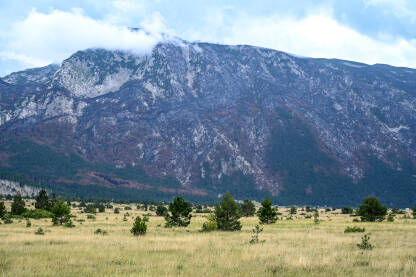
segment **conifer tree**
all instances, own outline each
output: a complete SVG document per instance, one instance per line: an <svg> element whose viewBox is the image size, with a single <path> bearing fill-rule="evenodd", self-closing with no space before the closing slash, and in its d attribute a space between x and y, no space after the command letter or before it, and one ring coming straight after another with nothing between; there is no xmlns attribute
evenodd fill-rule
<svg viewBox="0 0 416 277"><path fill-rule="evenodd" d="M241 205L241 210L242 216L249 217L249 216L253 216L255 214L256 210L255 206L253 202L247 199L246 200L245 199Z"/></svg>
<svg viewBox="0 0 416 277"><path fill-rule="evenodd" d="M49 201L48 196L46 190L42 189L36 197L35 208L37 209L50 210L51 208L51 204Z"/></svg>
<svg viewBox="0 0 416 277"><path fill-rule="evenodd" d="M133 226L130 231L134 236L144 235L145 234L147 230L147 226L144 220L142 220L140 216L137 216L133 225Z"/></svg>
<svg viewBox="0 0 416 277"><path fill-rule="evenodd" d="M214 214L218 229L225 231L230 231L241 230L242 226L239 220L241 216L240 211L240 207L235 201L233 197L227 192L217 205L216 203Z"/></svg>
<svg viewBox="0 0 416 277"><path fill-rule="evenodd" d="M173 202L169 204L169 212L171 213L167 213L165 217L166 222L165 227L185 227L189 225L192 216L191 211L192 213L192 208L190 204L191 203L186 202L182 197L176 197Z"/></svg>
<svg viewBox="0 0 416 277"><path fill-rule="evenodd" d="M26 210L25 205L25 203L20 194L20 192L13 197L13 201L11 207L11 213L14 215L20 215Z"/></svg>
<svg viewBox="0 0 416 277"><path fill-rule="evenodd" d="M271 200L267 197L266 197L264 201L261 203L262 207L258 210L257 215L261 224L268 224L275 223L277 220L277 212L276 208L274 208L273 209Z"/></svg>

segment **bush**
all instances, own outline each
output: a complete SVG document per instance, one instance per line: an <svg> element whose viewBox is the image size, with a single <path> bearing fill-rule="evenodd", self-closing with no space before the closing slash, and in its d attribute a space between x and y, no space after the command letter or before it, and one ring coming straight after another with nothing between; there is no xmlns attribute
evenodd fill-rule
<svg viewBox="0 0 416 277"><path fill-rule="evenodd" d="M26 210L22 215L22 217L27 218L39 219L44 218L51 218L53 217L53 213L49 211L41 209L38 209L34 210Z"/></svg>
<svg viewBox="0 0 416 277"><path fill-rule="evenodd" d="M252 230L252 239L250 240L250 244L255 244L260 242L262 243L266 241L264 240L260 241L259 238L259 234L263 231L263 227L262 229L259 225L256 225Z"/></svg>
<svg viewBox="0 0 416 277"><path fill-rule="evenodd" d="M95 214L97 209L96 206L97 205L92 204L88 204L84 209L84 213L90 213Z"/></svg>
<svg viewBox="0 0 416 277"><path fill-rule="evenodd" d="M134 223L132 229L129 231L135 236L143 235L145 234L147 230L147 226L145 222L139 217L141 216L137 216Z"/></svg>
<svg viewBox="0 0 416 277"><path fill-rule="evenodd" d="M217 230L218 228L217 221L216 223L215 216L212 214L211 214L207 216L207 221L203 223L201 232L208 232Z"/></svg>
<svg viewBox="0 0 416 277"><path fill-rule="evenodd" d="M192 215L191 216L192 209L191 204L187 202L181 197L176 197L173 202L169 204L169 209L170 215L168 212L165 217L166 222L165 226L168 227L184 227L189 226Z"/></svg>
<svg viewBox="0 0 416 277"><path fill-rule="evenodd" d="M44 235L44 232L42 228L40 226L35 233L37 235Z"/></svg>
<svg viewBox="0 0 416 277"><path fill-rule="evenodd" d="M246 200L245 199L241 205L241 210L242 216L247 217L254 216L256 210L255 206L253 202L247 199Z"/></svg>
<svg viewBox="0 0 416 277"><path fill-rule="evenodd" d="M216 204L215 209L214 215L219 230L228 231L232 231L241 230L242 226L239 220L241 218L239 205L235 202L234 198L227 192L220 201L220 202Z"/></svg>
<svg viewBox="0 0 416 277"><path fill-rule="evenodd" d="M362 221L374 222L375 221L382 221L384 220L387 213L387 208L386 206L382 206L379 200L375 197L368 197L364 199L363 203L360 207L358 213L358 214L361 218Z"/></svg>
<svg viewBox="0 0 416 277"><path fill-rule="evenodd" d="M3 220L4 224L12 224L13 222L13 221L10 214L8 213L3 216Z"/></svg>
<svg viewBox="0 0 416 277"><path fill-rule="evenodd" d="M133 209L129 206L125 206L124 209L125 210L131 210Z"/></svg>
<svg viewBox="0 0 416 277"><path fill-rule="evenodd" d="M11 214L14 215L20 215L26 210L25 207L25 203L20 194L18 193L13 197L13 201L11 207Z"/></svg>
<svg viewBox="0 0 416 277"><path fill-rule="evenodd" d="M370 238L370 236L365 234L361 239L362 239L361 243L356 245L358 246L357 247L363 250L369 250L373 249L373 245L369 242Z"/></svg>
<svg viewBox="0 0 416 277"><path fill-rule="evenodd" d="M26 226L27 228L31 227L31 222L28 218L26 221Z"/></svg>
<svg viewBox="0 0 416 277"><path fill-rule="evenodd" d="M159 216L166 216L168 212L168 209L163 205L158 205L156 209L156 215Z"/></svg>
<svg viewBox="0 0 416 277"><path fill-rule="evenodd" d="M415 205L412 210L414 219L416 219L416 205Z"/></svg>
<svg viewBox="0 0 416 277"><path fill-rule="evenodd" d="M270 199L267 196L262 203L261 202L262 207L260 207L257 213L257 215L261 224L268 224L275 223L277 220L277 211L276 209L272 207L272 203Z"/></svg>
<svg viewBox="0 0 416 277"><path fill-rule="evenodd" d="M343 207L341 211L343 215L344 214L351 214L353 213L353 209L350 207Z"/></svg>
<svg viewBox="0 0 416 277"><path fill-rule="evenodd" d="M292 214L292 215L297 213L297 208L295 206L291 206L290 210L290 214Z"/></svg>
<svg viewBox="0 0 416 277"><path fill-rule="evenodd" d="M348 233L361 232L365 232L365 228L361 228L357 226L349 227L348 225L347 227L344 231L344 233Z"/></svg>
<svg viewBox="0 0 416 277"><path fill-rule="evenodd" d="M69 206L62 200L58 200L54 205L51 210L54 216L53 217L53 221L54 225L57 225L58 223L61 225L66 222L69 218L70 212L70 206Z"/></svg>
<svg viewBox="0 0 416 277"><path fill-rule="evenodd" d="M91 214L88 214L87 217L87 219L95 220L96 218L96 216Z"/></svg>
<svg viewBox="0 0 416 277"><path fill-rule="evenodd" d="M314 213L314 222L315 224L319 224L319 212L317 208Z"/></svg>
<svg viewBox="0 0 416 277"><path fill-rule="evenodd" d="M394 214L405 214L405 211L402 210L398 208L392 208L391 213Z"/></svg>
<svg viewBox="0 0 416 277"><path fill-rule="evenodd" d="M75 226L72 221L71 219L68 219L64 225L64 227L71 228L75 227Z"/></svg>
<svg viewBox="0 0 416 277"><path fill-rule="evenodd" d="M108 232L104 230L103 230L100 228L99 228L95 230L94 233L95 234L107 235Z"/></svg>
<svg viewBox="0 0 416 277"><path fill-rule="evenodd" d="M120 212L120 209L118 207L114 209L114 213L117 214L121 213Z"/></svg>
<svg viewBox="0 0 416 277"><path fill-rule="evenodd" d="M390 222L394 222L394 214L393 213L389 213L387 217L387 221Z"/></svg>

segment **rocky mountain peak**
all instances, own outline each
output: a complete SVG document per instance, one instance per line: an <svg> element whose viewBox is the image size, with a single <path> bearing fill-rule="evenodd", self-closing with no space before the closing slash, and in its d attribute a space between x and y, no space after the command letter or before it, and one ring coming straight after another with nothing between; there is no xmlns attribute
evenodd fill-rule
<svg viewBox="0 0 416 277"><path fill-rule="evenodd" d="M261 198L268 193L282 203L324 204L355 203L368 194L375 194L391 203L403 204L415 195L416 179L416 70L382 65L369 65L351 61L304 58L269 49L243 45L233 46L172 40L157 44L151 53L139 56L125 51L90 49L75 53L60 65L14 73L4 78L0 86L0 131L4 136L0 153L2 169L15 171L27 177L51 183L56 188L82 188L83 193L88 193L88 187L99 187L103 194L110 193L126 198L146 194L162 198L172 194L179 194L210 199L225 191L230 191L238 197ZM49 164L50 159L45 159L39 167L39 155L32 155L33 149L48 153L59 166Z"/></svg>

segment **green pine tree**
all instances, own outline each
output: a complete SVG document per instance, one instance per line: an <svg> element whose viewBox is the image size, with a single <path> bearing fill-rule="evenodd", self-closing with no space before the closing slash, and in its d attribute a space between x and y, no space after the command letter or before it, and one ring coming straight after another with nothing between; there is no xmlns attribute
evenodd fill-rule
<svg viewBox="0 0 416 277"><path fill-rule="evenodd" d="M254 216L256 210L255 206L253 202L247 199L246 200L245 199L241 205L241 208L242 216L247 217Z"/></svg>
<svg viewBox="0 0 416 277"><path fill-rule="evenodd" d="M275 223L277 220L277 212L276 208L274 208L273 209L271 200L267 197L266 197L262 203L261 202L262 207L260 207L257 213L257 215L261 224L268 224Z"/></svg>
<svg viewBox="0 0 416 277"><path fill-rule="evenodd" d="M382 206L378 198L374 197L368 197L364 199L363 203L359 208L358 214L361 218L362 221L374 222L375 221L383 221L385 218L387 214L387 208L386 206Z"/></svg>
<svg viewBox="0 0 416 277"><path fill-rule="evenodd" d="M138 216L137 216L134 223L133 222L133 226L130 231L134 236L144 235L145 234L147 230L147 226L145 221L140 218L142 217Z"/></svg>
<svg viewBox="0 0 416 277"><path fill-rule="evenodd" d="M190 204L191 203L186 202L182 197L176 197L173 202L169 204L169 212L171 213L167 213L165 217L166 222L165 226L168 227L185 227L189 225L192 216L191 211L192 213L192 208Z"/></svg>
<svg viewBox="0 0 416 277"><path fill-rule="evenodd" d="M240 213L240 209L239 205L235 202L234 198L227 192L220 201L220 202L216 204L214 214L218 229L225 231L230 231L241 230L242 226L239 220L241 216Z"/></svg>
<svg viewBox="0 0 416 277"><path fill-rule="evenodd" d="M51 208L51 204L48 197L46 190L42 189L39 193L35 200L36 200L35 204L35 208L37 209L50 210Z"/></svg>
<svg viewBox="0 0 416 277"><path fill-rule="evenodd" d="M20 194L19 193L13 197L13 201L11 207L11 214L16 215L20 215L26 210L25 205L25 203Z"/></svg>

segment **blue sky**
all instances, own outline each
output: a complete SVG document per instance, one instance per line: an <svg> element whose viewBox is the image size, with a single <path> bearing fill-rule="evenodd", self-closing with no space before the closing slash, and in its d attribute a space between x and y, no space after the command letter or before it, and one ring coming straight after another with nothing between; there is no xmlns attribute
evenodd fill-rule
<svg viewBox="0 0 416 277"><path fill-rule="evenodd" d="M416 68L416 0L410 0L282 0L259 0L255 1L243 0L228 1L206 0L178 1L156 0L152 1L140 0L74 0L70 1L32 0L0 0L0 76L18 70L60 62L78 50L93 47L130 50L142 54L151 50L155 43L161 40L161 32L193 41L204 41L229 44L248 44L276 49L303 56L349 59L369 63L385 63ZM145 27L150 33L131 34L125 27Z"/></svg>

